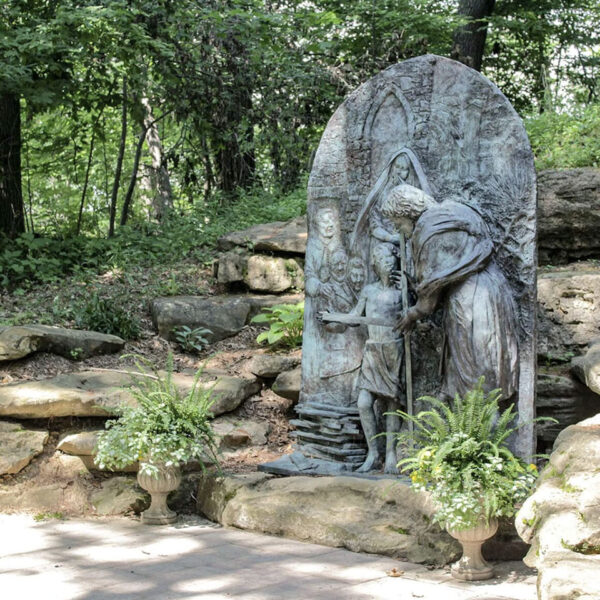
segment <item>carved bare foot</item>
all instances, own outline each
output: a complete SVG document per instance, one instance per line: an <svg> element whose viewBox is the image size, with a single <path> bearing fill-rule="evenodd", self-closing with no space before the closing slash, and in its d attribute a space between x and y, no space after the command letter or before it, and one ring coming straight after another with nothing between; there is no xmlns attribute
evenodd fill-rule
<svg viewBox="0 0 600 600"><path fill-rule="evenodd" d="M386 456L386 459L384 469L384 473L389 474L398 474L398 469L396 465L397 460L394 452L393 454Z"/></svg>
<svg viewBox="0 0 600 600"><path fill-rule="evenodd" d="M379 455L375 452L369 451L366 458L365 462L357 470L357 472L368 472L374 470L380 466L381 461Z"/></svg>

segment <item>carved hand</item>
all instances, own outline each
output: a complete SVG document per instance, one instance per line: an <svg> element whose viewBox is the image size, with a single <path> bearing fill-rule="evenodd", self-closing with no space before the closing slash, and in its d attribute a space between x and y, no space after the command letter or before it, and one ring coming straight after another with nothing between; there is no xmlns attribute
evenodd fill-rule
<svg viewBox="0 0 600 600"><path fill-rule="evenodd" d="M405 316L398 319L396 326L394 327L394 331L399 334L409 332L413 329L420 315L418 311L412 308L407 311Z"/></svg>

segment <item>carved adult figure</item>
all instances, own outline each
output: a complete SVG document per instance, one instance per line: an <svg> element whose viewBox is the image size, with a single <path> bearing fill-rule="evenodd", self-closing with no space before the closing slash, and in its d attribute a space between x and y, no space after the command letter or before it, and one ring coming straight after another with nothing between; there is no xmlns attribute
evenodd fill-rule
<svg viewBox="0 0 600 600"><path fill-rule="evenodd" d="M410 331L418 320L432 313L441 302L444 308L444 344L442 352L442 393L452 398L456 393L463 394L475 386L479 377L484 375L486 389L500 388L504 399L511 397L518 388L518 344L516 310L510 285L494 260L494 247L487 227L480 213L465 204L449 200L440 204L420 189L404 184L393 189L383 201L382 212L406 235L411 237L415 274L417 301L398 322L397 331Z"/></svg>
<svg viewBox="0 0 600 600"><path fill-rule="evenodd" d="M338 220L335 210L330 207L323 207L316 213L314 221L319 235L311 240L310 253L307 248L305 271L306 279L305 285L306 293L312 297L320 296L333 300L334 287L328 283L331 277L331 261L333 252L341 246L340 238L337 224Z"/></svg>

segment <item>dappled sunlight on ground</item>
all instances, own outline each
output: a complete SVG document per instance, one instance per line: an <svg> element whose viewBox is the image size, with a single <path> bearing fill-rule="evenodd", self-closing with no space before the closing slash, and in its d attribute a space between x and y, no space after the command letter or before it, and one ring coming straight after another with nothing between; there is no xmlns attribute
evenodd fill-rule
<svg viewBox="0 0 600 600"><path fill-rule="evenodd" d="M100 600L140 598L147 600L183 599L222 600L228 598L243 598L248 600L321 599L367 600L371 599L480 600L496 598L523 600L535 600L535 575L520 563L502 563L498 569L499 577L488 582L469 584L452 580L447 569L430 570L423 566L373 555L357 554L348 551L219 527L199 517L188 516L175 526L149 527L131 519L52 520L36 523L30 515L0 515L0 575L5 593L27 598L50 594L53 600ZM393 568L399 576L391 577L387 575Z"/></svg>

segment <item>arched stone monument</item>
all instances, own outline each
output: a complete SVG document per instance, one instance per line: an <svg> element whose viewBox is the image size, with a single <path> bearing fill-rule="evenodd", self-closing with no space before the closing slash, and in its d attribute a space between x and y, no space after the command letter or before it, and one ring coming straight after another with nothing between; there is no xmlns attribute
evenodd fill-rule
<svg viewBox="0 0 600 600"><path fill-rule="evenodd" d="M390 386L397 386L396 404L406 409L411 399L425 394L439 395L443 385L454 390L460 374L439 371L457 368L450 355L461 344L472 344L471 355L489 350L490 378L507 381L505 399L516 403L521 421L530 422L534 415L536 343L535 318L536 286L536 187L532 152L521 120L502 93L481 74L455 61L428 54L391 67L364 83L343 102L327 125L315 157L308 186L308 243L306 257L306 292L301 394L295 421L297 452L265 467L272 472L328 473L379 470L384 457L381 453L370 463L363 429L372 404L376 428L385 432L382 413L390 408ZM418 245L404 238L401 228L384 206L396 189L413 189L433 202L427 226L420 227ZM391 328L416 302L425 299L425 287L434 306L418 320L411 334L390 334ZM381 246L393 249L406 275L393 280L402 293L392 301L387 276L377 264L377 256L390 253ZM515 443L518 454L527 457L534 452L533 424L524 426ZM469 319L458 338L448 324L448 312L454 309L459 295L463 312L457 319ZM486 330L486 335L464 336L469 329ZM481 302L484 280L493 282L485 288L489 302ZM356 308L363 294L372 294L362 309ZM508 295L499 309L493 295ZM379 390L371 381L378 372L382 378ZM320 319L322 313L338 315L335 319ZM438 279L427 283L427 275Z"/></svg>

